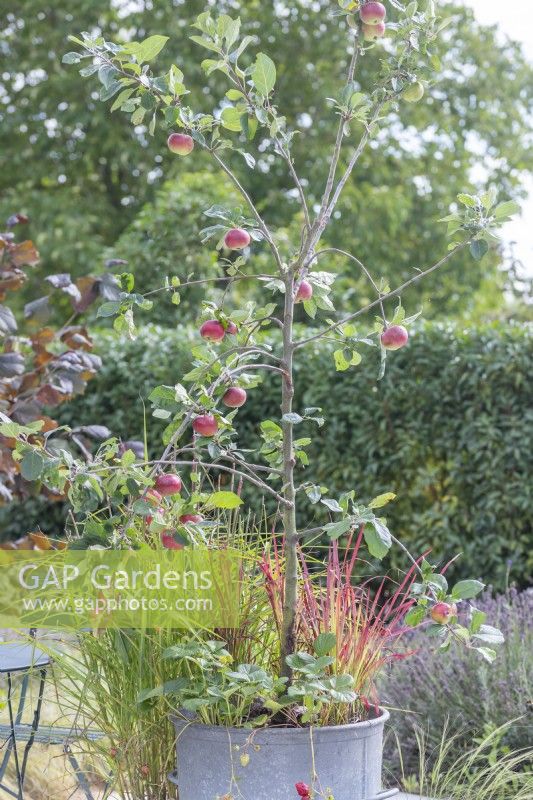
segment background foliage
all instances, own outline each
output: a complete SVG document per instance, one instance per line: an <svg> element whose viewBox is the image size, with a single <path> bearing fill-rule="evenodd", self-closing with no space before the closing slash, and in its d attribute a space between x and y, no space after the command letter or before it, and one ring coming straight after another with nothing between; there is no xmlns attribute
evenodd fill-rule
<svg viewBox="0 0 533 800"><path fill-rule="evenodd" d="M215 75L211 90L205 91L193 44L186 36L189 25L205 5L204 0L136 2L27 0L0 14L0 41L4 66L0 79L0 148L4 157L0 183L0 218L15 210L26 211L34 221L29 235L36 238L44 260L44 270L80 275L101 263L103 247L112 247L118 257L131 239L129 225L137 232L139 209L146 235L144 252L151 260L136 259L135 271L143 284L150 269L165 269L170 255L205 258L198 240L190 237L189 222L177 213L175 229L162 231L158 216L161 200L150 206L164 179L178 178L183 167L167 150L161 134L152 139L142 125L132 129L128 118L119 112L110 115L97 98L92 82L81 81L75 69L60 63L67 46L67 36L80 30L105 29L109 37L139 39L162 30L181 46L179 54L169 46L157 61L162 70L177 59L187 76L195 104L207 110L224 93ZM433 223L447 213L451 199L460 191L482 187L490 181L500 185L502 199L517 197L532 138L528 123L533 95L533 73L518 45L501 42L495 30L476 25L468 8L444 3L454 13L438 49L443 68L421 104L404 104L360 162L358 178L347 190L331 235L332 242L354 252L396 283L446 248L445 228ZM282 66L278 79L279 105L306 133L294 141L297 170L308 177L307 191L316 197L327 167L325 160L334 132L332 108L316 99L335 95L345 64L345 31L327 18L334 5L328 0L264 3L254 0L238 4L245 32L259 33ZM480 265L460 255L443 277L429 280L411 293L412 303L426 299L425 315L498 313L504 303L502 289L506 281L499 254L494 253ZM297 207L283 167L264 152L255 171L236 161L234 165L251 188L252 197L271 221L289 227ZM372 82L380 61L378 47L365 58L358 73L363 92ZM339 288L347 305L354 294L363 301L366 288L353 271ZM187 209L186 195L194 190L187 180L167 187L169 203L179 190L178 211ZM234 0L219 0L217 10L235 12ZM201 173L210 167L196 158L194 168ZM336 53L338 76L331 69L331 54ZM473 170L483 154L483 168ZM155 254L150 243L159 240Z"/></svg>
<svg viewBox="0 0 533 800"><path fill-rule="evenodd" d="M533 329L527 326L494 324L477 329L427 324L412 337L409 347L388 360L386 376L377 386L378 356L366 358L357 369L336 374L330 349L323 344L297 363L297 384L306 388L297 399L297 408L322 405L328 422L323 429L312 428L311 466L304 476L339 491L351 486L365 502L380 492L395 491L399 498L386 509L392 531L418 553L432 545L435 558L463 553L453 574L481 576L502 588L509 577L525 585L533 567L531 550L533 489L529 480L533 464L533 413L528 402L533 393ZM97 336L98 352L105 353L103 369L92 382L86 394L62 409L62 421L72 424L98 419L125 440L143 438L143 401L156 384L175 384L187 369L190 344L197 339L196 329L145 327L135 342L125 342L108 333ZM238 417L244 446L258 445L257 426L263 418L277 415L278 389L273 378L252 392ZM58 509L35 508L33 524L39 522L51 534L58 523ZM17 507L2 510L4 537L21 530ZM148 416L149 439L157 450L162 423ZM313 519L316 507L309 507L309 520Z"/></svg>

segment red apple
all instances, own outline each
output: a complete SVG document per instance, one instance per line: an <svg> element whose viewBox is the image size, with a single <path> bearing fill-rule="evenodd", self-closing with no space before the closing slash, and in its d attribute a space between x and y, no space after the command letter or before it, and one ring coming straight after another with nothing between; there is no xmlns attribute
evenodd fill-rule
<svg viewBox="0 0 533 800"><path fill-rule="evenodd" d="M232 321L228 321L228 322L225 330L226 334L232 335L236 335L238 332L238 328L236 324Z"/></svg>
<svg viewBox="0 0 533 800"><path fill-rule="evenodd" d="M381 335L381 343L384 348L388 350L397 350L403 347L407 344L409 337L408 331L402 325L394 325L387 328Z"/></svg>
<svg viewBox="0 0 533 800"><path fill-rule="evenodd" d="M200 329L200 335L205 339L215 342L220 342L224 337L226 332L223 325L218 320L211 319L203 323Z"/></svg>
<svg viewBox="0 0 533 800"><path fill-rule="evenodd" d="M385 20L386 16L386 7L380 2L366 2L360 9L360 18L363 23L370 25L376 25Z"/></svg>
<svg viewBox="0 0 533 800"><path fill-rule="evenodd" d="M363 24L362 27L363 36L366 41L374 41L378 39L384 37L386 28L384 21L374 25Z"/></svg>
<svg viewBox="0 0 533 800"><path fill-rule="evenodd" d="M247 231L241 228L233 228L226 235L224 241L227 248L233 250L242 250L250 244L251 238Z"/></svg>
<svg viewBox="0 0 533 800"><path fill-rule="evenodd" d="M450 604L443 602L437 602L432 608L430 614L432 620L439 624L447 624L451 619L457 615L457 607L455 603Z"/></svg>
<svg viewBox="0 0 533 800"><path fill-rule="evenodd" d="M161 474L156 478L155 485L156 490L162 495L164 496L176 494L180 492L182 488L182 481L178 474Z"/></svg>
<svg viewBox="0 0 533 800"><path fill-rule="evenodd" d="M230 387L225 393L222 399L223 403L228 407L233 408L238 408L244 405L247 399L247 395L246 391L242 388L234 386L236 387Z"/></svg>
<svg viewBox="0 0 533 800"><path fill-rule="evenodd" d="M313 288L311 284L307 281L303 280L300 285L297 292L295 300L296 303L302 302L308 300L312 297L313 293Z"/></svg>
<svg viewBox="0 0 533 800"><path fill-rule="evenodd" d="M163 531L161 534L161 542L163 546L167 549L176 550L183 550L183 544L179 543L174 539L174 534L170 531Z"/></svg>
<svg viewBox="0 0 533 800"><path fill-rule="evenodd" d="M204 519L202 515L198 514L184 514L179 517L179 521L184 524L197 524L202 523Z"/></svg>
<svg viewBox="0 0 533 800"><path fill-rule="evenodd" d="M194 148L194 141L190 135L179 133L172 133L168 138L167 143L168 147L172 152L181 156L185 156L190 154Z"/></svg>
<svg viewBox="0 0 533 800"><path fill-rule="evenodd" d="M215 417L211 414L204 414L195 418L192 424L193 430L200 435L206 437L210 437L214 436L218 429L218 423Z"/></svg>

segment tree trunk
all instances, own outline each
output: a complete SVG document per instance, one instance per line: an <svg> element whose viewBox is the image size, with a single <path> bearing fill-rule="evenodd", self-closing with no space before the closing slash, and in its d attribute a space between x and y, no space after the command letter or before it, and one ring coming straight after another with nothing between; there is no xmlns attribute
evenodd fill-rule
<svg viewBox="0 0 533 800"><path fill-rule="evenodd" d="M286 657L295 651L295 618L298 590L298 539L296 518L294 474L295 461L293 441L293 423L282 419L283 439L283 495L290 505L284 507L283 519L285 542L285 556L286 562L285 571L282 640L281 645L281 674L290 679L291 671L286 662ZM294 278L291 270L285 281L285 303L283 323L283 360L282 367L285 373L283 378L281 411L283 416L291 412L294 394L293 371L293 350Z"/></svg>

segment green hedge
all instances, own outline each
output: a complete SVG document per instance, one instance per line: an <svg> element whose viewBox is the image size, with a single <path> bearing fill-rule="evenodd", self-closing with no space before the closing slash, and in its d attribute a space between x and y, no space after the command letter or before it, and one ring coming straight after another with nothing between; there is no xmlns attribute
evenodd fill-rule
<svg viewBox="0 0 533 800"><path fill-rule="evenodd" d="M509 577L525 586L532 567L533 489L531 478L533 463L533 329L529 326L495 325L474 331L427 325L412 336L408 349L391 355L384 380L377 383L377 353L371 352L358 368L336 374L329 346L319 345L298 359L296 407L322 406L327 420L323 429L312 429L311 465L305 477L329 486L332 492L353 488L363 501L390 489L399 495L387 510L390 527L418 554L430 546L436 558L463 552L455 574L483 576L501 588ZM105 366L86 394L63 409L63 421L104 423L124 438L142 438L143 400L155 384L177 382L187 365L189 344L195 331L145 328L135 342L118 341L111 333L100 336L99 347ZM260 389L250 392L250 399L239 415L242 435L248 446L257 442L257 424L263 417L279 417L279 388L275 379L268 378ZM44 529L57 522L30 505L25 510L25 522L39 521ZM6 535L20 530L21 509L13 509L2 527ZM157 448L158 420L148 420L152 440Z"/></svg>

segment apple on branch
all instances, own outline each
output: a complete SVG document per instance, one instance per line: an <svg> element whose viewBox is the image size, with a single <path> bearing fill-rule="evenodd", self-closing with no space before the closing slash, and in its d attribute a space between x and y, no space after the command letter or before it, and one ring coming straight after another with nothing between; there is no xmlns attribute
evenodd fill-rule
<svg viewBox="0 0 533 800"><path fill-rule="evenodd" d="M182 486L182 482L180 476L176 474L161 474L156 479L155 484L155 488L162 496L166 496L180 493Z"/></svg>
<svg viewBox="0 0 533 800"><path fill-rule="evenodd" d="M295 301L296 303L303 302L310 300L313 295L313 287L307 280L302 280L296 294Z"/></svg>
<svg viewBox="0 0 533 800"><path fill-rule="evenodd" d="M242 387L233 386L228 389L223 396L222 401L227 407L234 408L238 408L244 405L247 399L247 393Z"/></svg>
<svg viewBox="0 0 533 800"><path fill-rule="evenodd" d="M380 2L368 2L361 6L359 14L362 22L369 25L377 25L385 21L386 15L386 7Z"/></svg>
<svg viewBox="0 0 533 800"><path fill-rule="evenodd" d="M248 232L241 228L234 228L229 230L225 236L224 241L226 247L231 250L242 250L250 244L251 238Z"/></svg>
<svg viewBox="0 0 533 800"><path fill-rule="evenodd" d="M221 322L214 319L210 319L203 323L200 329L200 334L203 338L213 342L219 342L223 340L226 333L226 330Z"/></svg>
<svg viewBox="0 0 533 800"><path fill-rule="evenodd" d="M218 429L218 423L214 415L210 414L202 414L195 418L192 424L193 429L198 435L206 437L211 437L215 435Z"/></svg>
<svg viewBox="0 0 533 800"><path fill-rule="evenodd" d="M403 347L407 344L409 337L408 331L402 325L394 325L385 329L381 335L381 343L384 349L394 351Z"/></svg>
<svg viewBox="0 0 533 800"><path fill-rule="evenodd" d="M380 22L376 25L364 24L362 26L362 30L365 41L374 41L385 36L386 26L384 22Z"/></svg>
<svg viewBox="0 0 533 800"><path fill-rule="evenodd" d="M173 133L168 137L167 144L171 152L181 156L186 156L190 154L194 148L194 141L190 135L179 133Z"/></svg>
<svg viewBox="0 0 533 800"><path fill-rule="evenodd" d="M432 608L430 612L431 619L438 624L444 625L449 623L451 619L457 616L458 611L455 603L450 604L445 602L437 602Z"/></svg>

